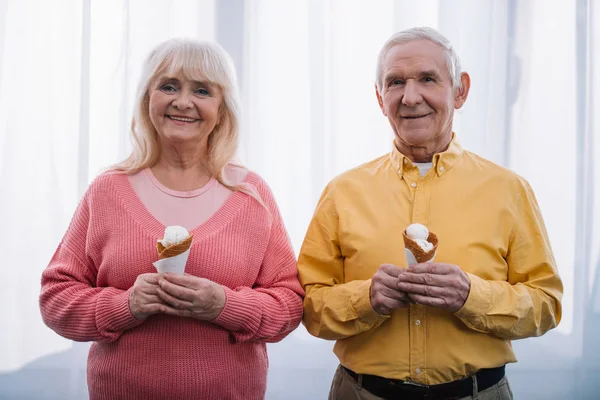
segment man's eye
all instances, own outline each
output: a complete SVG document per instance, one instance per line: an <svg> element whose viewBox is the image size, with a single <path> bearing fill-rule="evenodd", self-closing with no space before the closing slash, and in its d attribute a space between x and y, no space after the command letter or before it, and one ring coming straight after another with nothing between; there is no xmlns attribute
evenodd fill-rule
<svg viewBox="0 0 600 400"><path fill-rule="evenodd" d="M404 84L404 81L399 79L394 79L396 80L393 80L389 83L393 86L394 85L400 85Z"/></svg>
<svg viewBox="0 0 600 400"><path fill-rule="evenodd" d="M435 79L432 77L425 77L423 80L426 82L435 82Z"/></svg>

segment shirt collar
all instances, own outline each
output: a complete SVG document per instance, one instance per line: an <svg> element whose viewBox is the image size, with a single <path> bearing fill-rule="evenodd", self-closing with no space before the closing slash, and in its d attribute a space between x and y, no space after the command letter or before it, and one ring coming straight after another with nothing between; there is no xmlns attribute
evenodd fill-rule
<svg viewBox="0 0 600 400"><path fill-rule="evenodd" d="M464 151L456 137L454 131L452 134L452 139L447 150L441 153L437 153L433 156L432 163L432 167L436 172L438 176L441 176L453 167L458 162ZM390 155L390 159L393 167L398 173L402 177L405 167L413 166L412 161L398 150L394 143L393 149Z"/></svg>

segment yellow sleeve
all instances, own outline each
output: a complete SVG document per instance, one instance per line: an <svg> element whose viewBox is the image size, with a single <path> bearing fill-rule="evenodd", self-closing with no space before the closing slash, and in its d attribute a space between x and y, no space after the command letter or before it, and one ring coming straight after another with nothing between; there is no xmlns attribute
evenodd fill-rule
<svg viewBox="0 0 600 400"><path fill-rule="evenodd" d="M377 314L370 305L370 292L371 280L356 280L346 283L344 279L344 259L340 247L339 220L334 197L334 191L330 184L323 193L310 224L299 255L298 266L300 280L305 291L303 322L309 333L320 338L335 340L356 335L378 326L389 317Z"/></svg>
<svg viewBox="0 0 600 400"><path fill-rule="evenodd" d="M500 338L517 339L541 335L558 325L561 318L561 302L563 289L541 214L533 192L528 183L521 178L521 197L515 212L514 225L506 258L508 269L508 281L488 281L470 273L471 287L470 293L463 307L454 314L470 328L481 332L492 333Z"/></svg>

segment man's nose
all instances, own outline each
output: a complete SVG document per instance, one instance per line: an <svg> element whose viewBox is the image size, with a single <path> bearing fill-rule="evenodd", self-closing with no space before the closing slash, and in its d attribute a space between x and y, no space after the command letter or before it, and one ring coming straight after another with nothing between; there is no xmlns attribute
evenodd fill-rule
<svg viewBox="0 0 600 400"><path fill-rule="evenodd" d="M410 107L414 106L422 102L422 97L420 94L418 84L414 82L415 81L411 79L406 82L405 87L404 94L402 99L402 103L407 106Z"/></svg>

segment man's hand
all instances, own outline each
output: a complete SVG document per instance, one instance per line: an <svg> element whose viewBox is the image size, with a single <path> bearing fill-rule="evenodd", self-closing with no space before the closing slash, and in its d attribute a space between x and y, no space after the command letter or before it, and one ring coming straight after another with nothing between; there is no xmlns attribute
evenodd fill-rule
<svg viewBox="0 0 600 400"><path fill-rule="evenodd" d="M402 291L406 292L411 298L419 304L445 309L451 312L455 312L463 306L470 292L470 277L456 265L439 263L421 263L409 267L406 272L399 275L397 281L397 288Z"/></svg>
<svg viewBox="0 0 600 400"><path fill-rule="evenodd" d="M147 273L138 276L129 294L129 305L130 311L135 318L139 320L144 320L149 316L161 312L164 305L164 303L158 295L159 288L158 283L160 277L158 273Z"/></svg>
<svg viewBox="0 0 600 400"><path fill-rule="evenodd" d="M402 290L398 288L398 276L403 273L403 269L397 266L390 264L381 264L373 277L370 290L370 302L373 309L379 314L386 315L395 309L408 307L409 301L408 297Z"/></svg>
<svg viewBox="0 0 600 400"><path fill-rule="evenodd" d="M169 273L162 275L159 281L158 296L171 307L164 307L161 311L167 314L172 315L193 318L206 321L212 321L220 314L225 305L226 298L224 288L220 285L207 279L186 274L180 275Z"/></svg>

